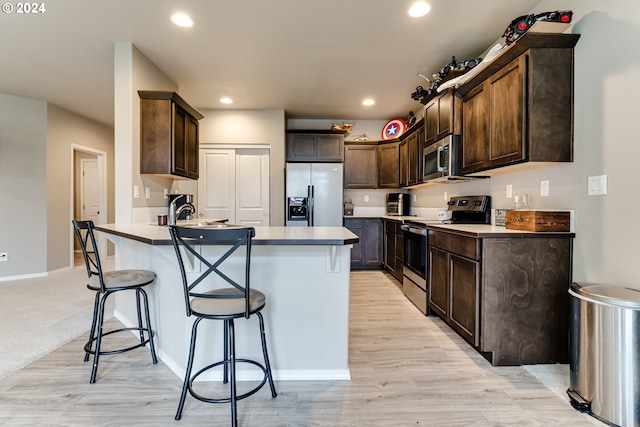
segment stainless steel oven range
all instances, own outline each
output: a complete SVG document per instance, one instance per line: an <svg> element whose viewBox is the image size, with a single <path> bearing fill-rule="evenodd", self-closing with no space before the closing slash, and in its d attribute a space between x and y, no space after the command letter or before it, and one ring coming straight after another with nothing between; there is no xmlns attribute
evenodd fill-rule
<svg viewBox="0 0 640 427"><path fill-rule="evenodd" d="M403 276L403 291L406 297L422 312L426 315L431 314L427 302L428 287L427 280L429 266L427 260L428 235L427 226L446 223L469 224L490 224L490 196L454 196L448 202L449 220L416 218L416 220L406 220L401 227L404 231L404 238L405 246Z"/></svg>

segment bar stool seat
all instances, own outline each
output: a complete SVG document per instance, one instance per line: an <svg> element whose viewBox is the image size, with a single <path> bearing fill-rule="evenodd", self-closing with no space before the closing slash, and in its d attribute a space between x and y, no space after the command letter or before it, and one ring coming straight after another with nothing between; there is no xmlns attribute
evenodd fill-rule
<svg viewBox="0 0 640 427"><path fill-rule="evenodd" d="M272 398L277 396L272 376L266 343L264 321L261 311L265 306L266 300L265 294L250 287L250 266L251 240L255 233L255 228L230 225L227 229L199 229L171 226L170 232L181 272L186 315L196 317L192 329L189 353L181 397L175 419L181 419L187 392L200 401L211 403L231 403L231 426L238 426L237 401L253 395L269 381ZM222 360L209 364L192 375L198 325L204 320L222 320L224 324L224 336L222 346L224 355ZM234 319L249 318L253 315L258 317L262 350L264 363L248 359L236 357ZM192 385L198 376L216 367L222 367L223 383L230 386L228 397L218 398L206 397L195 392ZM247 363L257 367L262 371L262 382L244 394L238 394L236 384L236 363ZM213 272L212 278L226 283L229 287L200 291L195 289ZM221 248L222 255L213 260L202 255L205 251L202 246L212 245ZM186 258L201 262L200 272L187 275ZM222 264L234 258L233 268L222 270Z"/></svg>
<svg viewBox="0 0 640 427"><path fill-rule="evenodd" d="M87 288L95 292L95 298L92 323L88 340L84 347L85 355L84 362L89 361L90 355L94 355L93 364L90 383L94 383L96 379L98 364L100 356L118 354L149 345L153 364L157 363L149 312L148 296L143 288L155 281L156 274L150 271L134 269L103 272L94 234L94 223L90 221L79 221L73 220L72 222L76 236L81 246L88 276ZM104 331L104 311L107 298L114 293L128 290L136 292L136 301L138 325L133 327L125 327L112 330ZM138 333L139 339L137 343L127 347L110 350L102 350L102 340L105 336L120 332L128 332L134 331ZM144 324L141 304L144 304Z"/></svg>

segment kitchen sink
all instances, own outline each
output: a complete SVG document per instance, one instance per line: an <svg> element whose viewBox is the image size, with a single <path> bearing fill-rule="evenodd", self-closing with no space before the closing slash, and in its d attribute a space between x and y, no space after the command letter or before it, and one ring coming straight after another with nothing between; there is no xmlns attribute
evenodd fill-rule
<svg viewBox="0 0 640 427"><path fill-rule="evenodd" d="M229 228L238 227L237 225L224 222L214 221L209 222L201 222L182 224L178 224L178 226L189 228L203 228L210 229Z"/></svg>

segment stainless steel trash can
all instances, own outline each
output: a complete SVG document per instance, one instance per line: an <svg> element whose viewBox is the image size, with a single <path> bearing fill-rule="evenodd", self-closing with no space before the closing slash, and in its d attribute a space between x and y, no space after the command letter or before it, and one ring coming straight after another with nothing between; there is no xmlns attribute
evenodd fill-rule
<svg viewBox="0 0 640 427"><path fill-rule="evenodd" d="M586 284L572 283L569 291L571 298L570 341L570 387L567 391L574 407L612 425L623 426L640 426L640 290L602 284L584 283Z"/></svg>

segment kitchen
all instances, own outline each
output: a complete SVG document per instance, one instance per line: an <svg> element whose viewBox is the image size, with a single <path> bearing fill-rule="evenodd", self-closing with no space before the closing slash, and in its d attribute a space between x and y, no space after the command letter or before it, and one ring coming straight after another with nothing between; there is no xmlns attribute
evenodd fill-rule
<svg viewBox="0 0 640 427"><path fill-rule="evenodd" d="M636 39L639 13L636 5L629 2L615 2L605 5L595 2L573 2L561 5L583 16L574 29L582 35L576 50L575 162L541 169L494 176L486 182L467 182L445 187L437 186L412 190L417 199L411 203L416 207L440 207L444 201L443 195L490 194L494 206L507 207L514 202L505 196L505 187L512 184L514 194L530 194L534 208L577 210L573 268L573 280L608 282L637 288L637 272L635 268L635 238L638 224L624 220L628 211L636 211L638 200L627 196L635 191L633 178L637 170L633 162L638 149L633 136L639 134L631 103L637 89L628 83L638 78L635 54L620 41ZM9 123L21 123L16 105L36 123L41 153L18 153L13 157L29 171L31 163L42 166L34 176L30 171L27 178L40 181L34 205L47 209L47 216L34 216L35 234L48 235L49 249L41 245L40 237L27 239L30 246L37 249L35 264L18 271L4 270L2 275L38 274L68 266L68 255L55 253L55 242L70 241L61 224L68 224L65 203L56 203L57 198L47 198L45 189L50 188L51 194L58 194L57 182L67 182L68 146L61 128L72 122L75 128L96 128L108 140L109 128L91 123L87 124L80 118L61 109L3 95L2 100L3 115ZM271 146L272 194L284 194L284 132L287 127L327 129L334 120L298 121L287 120L284 111L216 111L203 111L202 142L216 144L247 144L266 140ZM143 209L144 199L134 200L132 185L153 187L152 200L163 204L162 189L166 184L152 180L144 181L127 168L119 167L113 188L119 189L111 199L124 208L112 216L118 222L131 221L134 209ZM115 108L121 115L117 121L115 158L118 164L137 164L137 156L132 149L136 125L122 128L120 124L129 122L137 110L134 98L128 96ZM142 70L154 69L132 46L120 45L116 47L120 66L133 70L136 79L157 80ZM382 207L387 190L347 190L357 208ZM606 173L609 178L609 193L605 196L587 196L587 177ZM353 133L378 134L385 121L358 121ZM271 217L284 219L284 202L272 199ZM18 179L17 189L28 192L33 188L21 183L27 172L10 170ZM540 197L540 180L549 180L549 197ZM558 4L544 1L536 6L536 10L555 10ZM3 224L15 224L15 218L5 210L0 215ZM242 134L226 132L228 128L243 129ZM78 132L74 139L83 140L82 132ZM611 157L609 153L631 153ZM172 90L177 88L167 83L166 89ZM59 199L67 201L69 193ZM29 129L25 123L20 130ZM3 228L3 236L10 231Z"/></svg>

